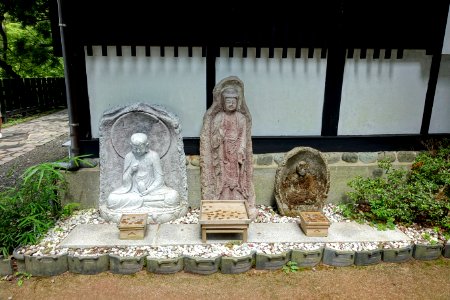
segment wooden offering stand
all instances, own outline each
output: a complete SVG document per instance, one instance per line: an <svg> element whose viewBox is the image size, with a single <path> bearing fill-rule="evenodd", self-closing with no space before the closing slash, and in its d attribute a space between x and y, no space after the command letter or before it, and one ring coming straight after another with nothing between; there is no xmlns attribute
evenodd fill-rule
<svg viewBox="0 0 450 300"><path fill-rule="evenodd" d="M326 237L328 234L328 229L330 225L330 222L322 212L300 212L300 224L301 228L306 235L307 236Z"/></svg>
<svg viewBox="0 0 450 300"><path fill-rule="evenodd" d="M143 239L145 235L147 222L147 218L148 214L122 214L118 227L120 231L119 238L123 240L128 239L135 240L139 239Z"/></svg>
<svg viewBox="0 0 450 300"><path fill-rule="evenodd" d="M201 229L202 241L206 243L207 233L241 233L243 242L247 242L248 232L247 232L250 222L248 206L246 200L202 200L201 203L199 223L201 224Z"/></svg>

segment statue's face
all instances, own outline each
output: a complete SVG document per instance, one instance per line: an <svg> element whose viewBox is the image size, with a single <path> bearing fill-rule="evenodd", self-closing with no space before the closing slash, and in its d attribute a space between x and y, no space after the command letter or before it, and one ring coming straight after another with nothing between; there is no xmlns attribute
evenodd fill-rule
<svg viewBox="0 0 450 300"><path fill-rule="evenodd" d="M131 148L132 152L135 156L141 156L147 152L147 144L143 143L141 144L131 144Z"/></svg>
<svg viewBox="0 0 450 300"><path fill-rule="evenodd" d="M228 111L232 112L236 110L237 108L237 99L233 97L226 97L224 101L225 105L225 110Z"/></svg>

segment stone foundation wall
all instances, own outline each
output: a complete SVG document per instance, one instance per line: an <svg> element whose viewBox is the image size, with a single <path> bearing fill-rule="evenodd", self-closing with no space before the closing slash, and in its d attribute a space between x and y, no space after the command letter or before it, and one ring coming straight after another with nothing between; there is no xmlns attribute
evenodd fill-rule
<svg viewBox="0 0 450 300"><path fill-rule="evenodd" d="M330 189L327 201L333 203L338 203L342 201L346 198L346 192L351 191L346 183L357 175L364 176L382 176L382 170L378 168L377 163L380 159L389 158L394 167L409 168L417 155L417 152L411 151L400 151L396 152L322 152L327 159L330 171ZM69 189L64 198L64 203L73 202L79 202L82 208L98 207L99 191L99 167L81 169L75 172L68 172L66 176L69 183ZM254 171L254 183L256 198L256 204L275 206L274 187L276 170L285 153L268 153L268 154L253 155ZM195 155L186 156L186 163L188 187L188 199L190 207L199 207L201 198L200 183L200 179L199 156Z"/></svg>

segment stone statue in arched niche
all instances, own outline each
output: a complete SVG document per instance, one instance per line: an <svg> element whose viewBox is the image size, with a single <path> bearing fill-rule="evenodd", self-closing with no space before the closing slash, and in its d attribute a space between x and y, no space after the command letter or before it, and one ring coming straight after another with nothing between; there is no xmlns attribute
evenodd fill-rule
<svg viewBox="0 0 450 300"><path fill-rule="evenodd" d="M187 181L184 149L181 134L181 127L177 116L162 106L143 103L133 103L133 104L114 107L103 113L100 125L100 192L99 207L101 214L106 220L113 221L118 223L122 214L134 213L139 214L148 213L147 223L165 223L185 215L188 209L187 196Z"/></svg>
<svg viewBox="0 0 450 300"><path fill-rule="evenodd" d="M253 182L253 159L251 133L251 116L244 99L244 84L238 77L230 76L220 81L213 90L213 103L204 116L202 129L200 137L200 149L201 187L202 199L209 200L246 200L250 210L251 217L255 217L255 196Z"/></svg>
<svg viewBox="0 0 450 300"><path fill-rule="evenodd" d="M325 203L329 189L330 179L330 174L327 162L325 158L320 151L309 147L297 147L286 153L276 172L275 181L275 196L278 208L282 215L291 216L298 216L301 211L321 211Z"/></svg>

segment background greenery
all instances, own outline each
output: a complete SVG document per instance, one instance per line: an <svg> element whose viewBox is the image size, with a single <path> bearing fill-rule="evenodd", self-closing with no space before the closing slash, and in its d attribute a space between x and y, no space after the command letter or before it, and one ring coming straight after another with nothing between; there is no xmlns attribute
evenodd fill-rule
<svg viewBox="0 0 450 300"><path fill-rule="evenodd" d="M0 3L0 37L1 41L0 48L0 78L53 77L64 77L64 72L63 62L62 58L53 56L53 51L51 29L49 14L49 0L2 0Z"/></svg>

